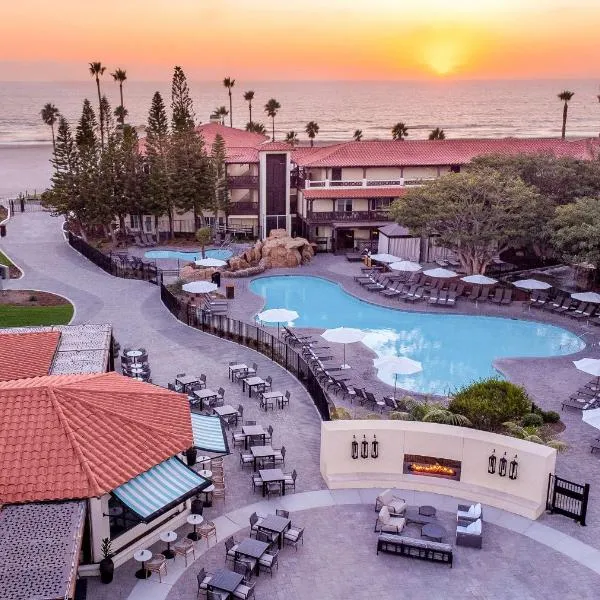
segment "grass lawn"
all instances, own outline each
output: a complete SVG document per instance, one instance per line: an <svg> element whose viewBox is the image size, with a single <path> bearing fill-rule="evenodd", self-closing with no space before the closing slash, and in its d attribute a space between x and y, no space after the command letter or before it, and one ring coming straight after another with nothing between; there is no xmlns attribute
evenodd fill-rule
<svg viewBox="0 0 600 600"><path fill-rule="evenodd" d="M32 306L6 305L0 305L0 327L40 326L45 325L56 325L67 324L73 316L73 306L69 303L65 304L48 306Z"/></svg>
<svg viewBox="0 0 600 600"><path fill-rule="evenodd" d="M0 251L0 264L7 266L9 266L13 265L12 261L5 255Z"/></svg>

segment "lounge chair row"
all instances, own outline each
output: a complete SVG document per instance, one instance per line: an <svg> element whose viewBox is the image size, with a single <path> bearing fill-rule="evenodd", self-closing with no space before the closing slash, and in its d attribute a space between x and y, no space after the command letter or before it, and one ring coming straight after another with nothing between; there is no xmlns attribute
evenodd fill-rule
<svg viewBox="0 0 600 600"><path fill-rule="evenodd" d="M568 294L559 294L553 299L547 294L533 293L529 303L531 308L538 308L559 314L563 314L570 317L578 320L585 319L594 324L600 326L600 314L597 304L576 301Z"/></svg>

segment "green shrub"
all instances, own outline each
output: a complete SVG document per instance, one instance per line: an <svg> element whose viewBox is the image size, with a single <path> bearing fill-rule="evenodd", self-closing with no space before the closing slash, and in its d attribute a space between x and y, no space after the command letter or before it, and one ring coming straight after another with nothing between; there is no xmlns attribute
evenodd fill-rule
<svg viewBox="0 0 600 600"><path fill-rule="evenodd" d="M486 379L474 383L457 392L451 400L448 409L452 412L467 417L474 427L478 429L494 431L498 429L504 422L518 420L530 412L531 408L531 401L523 388L509 382L495 379Z"/></svg>
<svg viewBox="0 0 600 600"><path fill-rule="evenodd" d="M544 422L543 416L535 413L528 413L523 417L522 422L523 427L537 427L541 426Z"/></svg>
<svg viewBox="0 0 600 600"><path fill-rule="evenodd" d="M409 412L411 416L412 420L418 421L422 421L426 415L428 411L426 405L422 404L415 404L410 408Z"/></svg>
<svg viewBox="0 0 600 600"><path fill-rule="evenodd" d="M560 415L558 412L554 411L546 411L541 414L544 423L558 423L560 420Z"/></svg>
<svg viewBox="0 0 600 600"><path fill-rule="evenodd" d="M348 410L342 407L338 407L330 409L330 416L332 420L351 420L352 416Z"/></svg>
<svg viewBox="0 0 600 600"><path fill-rule="evenodd" d="M381 415L374 413L369 413L364 417L362 418L369 420L381 420Z"/></svg>
<svg viewBox="0 0 600 600"><path fill-rule="evenodd" d="M32 302L33 302L37 301L38 297L34 295L30 295L29 297L29 301Z"/></svg>
<svg viewBox="0 0 600 600"><path fill-rule="evenodd" d="M389 414L391 420L400 420L411 421L413 420L411 414L407 412L399 411L394 411Z"/></svg>

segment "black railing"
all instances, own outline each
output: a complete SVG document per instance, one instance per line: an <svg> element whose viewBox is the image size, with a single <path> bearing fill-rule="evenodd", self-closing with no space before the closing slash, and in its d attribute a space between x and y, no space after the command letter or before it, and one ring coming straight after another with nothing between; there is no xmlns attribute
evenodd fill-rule
<svg viewBox="0 0 600 600"><path fill-rule="evenodd" d="M309 393L322 419L326 421L330 420L329 407L326 394L304 358L284 341L257 326L222 315L214 315L196 306L193 302L187 303L181 301L163 285L161 285L161 299L170 312L178 319L190 326L210 334L238 343L261 353L279 364L296 377L305 387Z"/></svg>
<svg viewBox="0 0 600 600"><path fill-rule="evenodd" d="M589 483L581 484L575 483L549 473L547 500L547 510L553 513L558 513L571 518L585 527L590 487Z"/></svg>

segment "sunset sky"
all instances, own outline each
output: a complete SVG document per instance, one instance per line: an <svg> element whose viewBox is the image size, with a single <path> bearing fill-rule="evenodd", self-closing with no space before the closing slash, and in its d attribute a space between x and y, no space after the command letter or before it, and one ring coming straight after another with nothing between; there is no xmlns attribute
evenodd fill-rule
<svg viewBox="0 0 600 600"><path fill-rule="evenodd" d="M181 64L190 78L199 80L221 78L226 74L252 80L370 79L493 78L600 78L600 0L358 0L102 0L3 0L0 22L0 80L75 80L87 78L86 64L97 59L110 67L121 66L139 80L166 80L174 64Z"/></svg>

